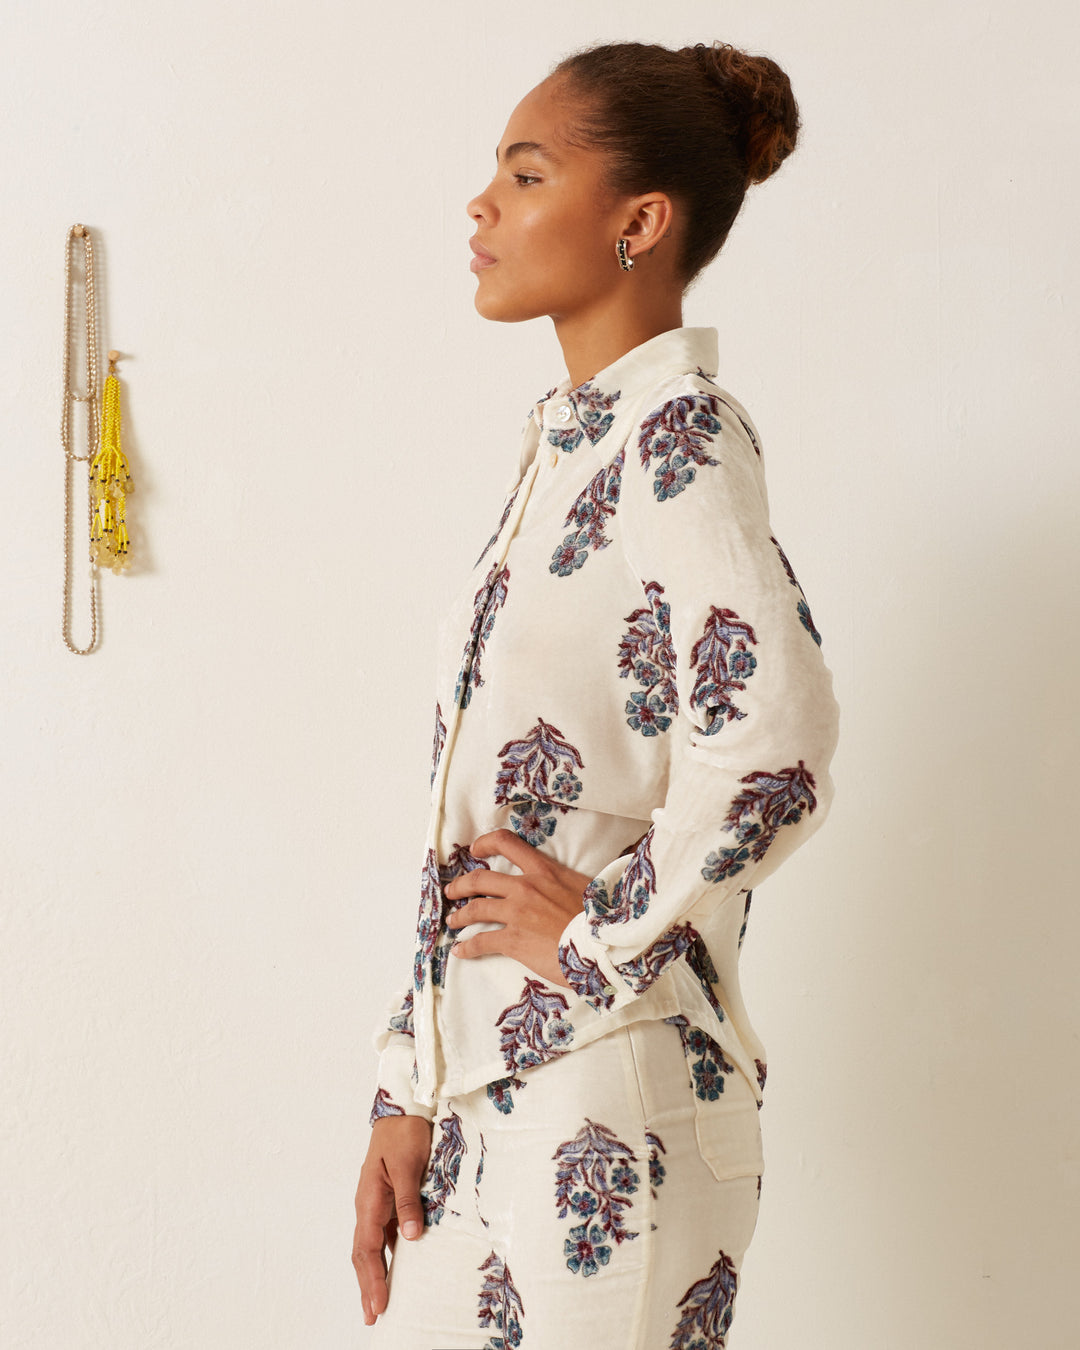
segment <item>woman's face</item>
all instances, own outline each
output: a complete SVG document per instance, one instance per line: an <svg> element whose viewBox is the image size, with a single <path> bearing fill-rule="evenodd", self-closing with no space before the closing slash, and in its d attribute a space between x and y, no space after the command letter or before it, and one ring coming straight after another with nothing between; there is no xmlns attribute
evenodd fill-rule
<svg viewBox="0 0 1080 1350"><path fill-rule="evenodd" d="M560 103L558 82L545 81L525 96L512 113L497 151L497 169L489 185L468 203L466 210L477 226L471 242L496 260L487 267L474 263L477 278L476 309L486 319L514 322L547 315L559 320L584 312L601 300L623 279L615 249L628 206L600 190L601 158L594 152L568 147L559 136L560 112L566 113L565 95Z"/></svg>

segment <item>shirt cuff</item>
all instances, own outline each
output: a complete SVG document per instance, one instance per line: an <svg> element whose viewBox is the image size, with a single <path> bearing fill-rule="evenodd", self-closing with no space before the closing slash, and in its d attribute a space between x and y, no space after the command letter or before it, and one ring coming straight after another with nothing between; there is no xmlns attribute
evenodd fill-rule
<svg viewBox="0 0 1080 1350"><path fill-rule="evenodd" d="M412 1035L387 1031L379 1033L376 1039L381 1042L377 1073L376 1091L369 1117L369 1124L382 1117L400 1115L415 1115L433 1121L437 1108L417 1102L412 1094L416 1078L415 1046Z"/></svg>

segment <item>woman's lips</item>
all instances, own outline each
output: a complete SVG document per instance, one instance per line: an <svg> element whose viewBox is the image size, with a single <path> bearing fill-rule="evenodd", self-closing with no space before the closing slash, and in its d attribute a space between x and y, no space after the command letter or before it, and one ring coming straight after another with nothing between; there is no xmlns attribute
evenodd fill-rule
<svg viewBox="0 0 1080 1350"><path fill-rule="evenodd" d="M470 270L477 272L495 264L496 260L483 254L476 254L472 259L470 263Z"/></svg>

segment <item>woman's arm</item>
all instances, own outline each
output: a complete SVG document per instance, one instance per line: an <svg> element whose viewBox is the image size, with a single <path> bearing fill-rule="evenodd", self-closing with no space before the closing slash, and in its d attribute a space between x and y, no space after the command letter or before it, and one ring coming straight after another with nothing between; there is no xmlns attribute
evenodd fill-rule
<svg viewBox="0 0 1080 1350"><path fill-rule="evenodd" d="M697 937L691 920L761 882L822 823L834 793L828 769L837 738L838 709L805 598L771 530L756 437L706 377L694 377L682 393L652 407L627 446L619 509L626 561L641 581L647 604L629 618L622 654L628 674L627 726L675 737L665 800L652 813L652 825L630 855L614 859L586 886L583 911L568 922L559 942L559 962L569 984L601 1010L618 1009L642 994Z"/></svg>

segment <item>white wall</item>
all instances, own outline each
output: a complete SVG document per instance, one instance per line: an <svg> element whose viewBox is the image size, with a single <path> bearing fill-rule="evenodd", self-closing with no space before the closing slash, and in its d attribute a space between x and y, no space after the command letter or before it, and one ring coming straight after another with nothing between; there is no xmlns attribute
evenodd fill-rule
<svg viewBox="0 0 1080 1350"><path fill-rule="evenodd" d="M497 328L474 314L464 204L486 181L511 107L570 48L599 38L681 42L724 38L777 57L790 73L805 117L803 144L776 179L754 193L721 258L689 297L684 321L721 328L721 382L748 405L764 436L775 525L807 589L844 710L835 813L825 830L757 895L744 958L750 1006L770 1052L764 1195L731 1340L738 1350L1062 1350L1075 1344L1080 1156L1076 886L1066 879L1076 808L1078 362L1075 6L1059 3L683 3L583 0L515 7L320 3L40 4L11 0L0 46L0 422L5 430L0 731L2 968L0 1343L9 1350L287 1350L364 1346L360 1301L350 1263L352 1200L374 1083L370 1030L408 960L428 786L434 620L494 523L525 409L565 371L549 324ZM60 642L62 464L59 432L63 241L76 220L99 242L102 347L121 351L136 567L101 579L102 647L73 657ZM78 569L76 640L86 640L87 580Z"/></svg>

